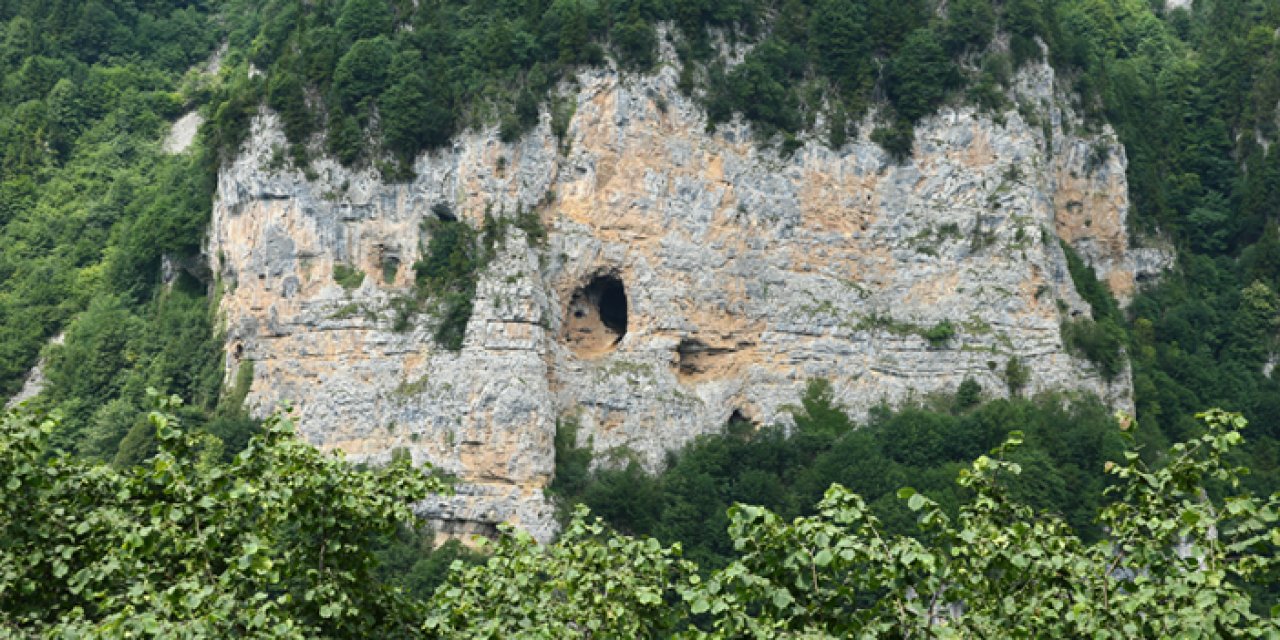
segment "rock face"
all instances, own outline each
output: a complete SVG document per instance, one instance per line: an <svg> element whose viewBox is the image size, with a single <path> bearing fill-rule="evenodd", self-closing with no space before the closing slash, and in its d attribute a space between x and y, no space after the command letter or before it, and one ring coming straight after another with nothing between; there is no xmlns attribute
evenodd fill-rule
<svg viewBox="0 0 1280 640"><path fill-rule="evenodd" d="M20 404L37 396L42 393L46 385L45 368L48 362L42 356L35 366L29 371L19 392L7 400L4 406L6 410L16 407ZM50 344L59 345L65 341L65 333L60 333L50 339Z"/></svg>
<svg viewBox="0 0 1280 640"><path fill-rule="evenodd" d="M1072 285L1058 237L1073 243L1123 298L1133 291L1136 264L1160 263L1159 255L1137 257L1129 250L1124 152L1109 132L1089 134L1057 105L1048 67L1022 73L1014 94L1023 107L994 118L967 108L948 109L918 124L915 157L899 165L863 136L840 150L809 142L788 158L757 147L747 126L734 123L707 134L704 113L676 90L676 72L624 79L609 70L586 71L565 95L577 106L563 141L552 135L548 121L515 144L502 144L494 130L464 133L448 149L421 157L409 184L384 184L373 171L351 172L323 159L311 175L265 168L284 141L273 115L260 115L242 156L221 172L209 251L222 282L228 373L252 363L251 409L262 415L289 400L309 441L368 461L385 460L397 447L462 479L458 495L423 506L446 532L483 532L499 521L514 521L544 540L555 531L543 490L553 475L556 420L576 420L581 441L602 454L624 446L657 469L665 452L722 427L734 413L761 424L785 422L810 378L830 379L838 400L859 416L873 405L955 388L968 375L992 395L1006 395L1005 366L1014 357L1030 368L1026 390L1083 389L1125 408L1132 397L1127 373L1109 383L1065 351L1059 328L1063 318L1089 312ZM424 221L448 214L478 229L486 214L505 221L533 211L547 232L541 241L509 224L480 279L462 350L453 353L435 345L432 316L396 313L431 233Z"/></svg>

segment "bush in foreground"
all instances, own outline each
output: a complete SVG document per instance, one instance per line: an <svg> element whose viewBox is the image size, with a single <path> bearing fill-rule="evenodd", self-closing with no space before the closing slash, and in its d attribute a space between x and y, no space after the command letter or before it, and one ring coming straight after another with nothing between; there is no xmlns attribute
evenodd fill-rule
<svg viewBox="0 0 1280 640"><path fill-rule="evenodd" d="M404 459L367 472L298 440L288 419L274 416L237 456L225 463L217 439L184 431L171 414L180 401L169 397L150 415L160 452L142 464L121 470L71 457L49 457L48 438L59 422L11 411L0 420L0 637L119 638L325 637L411 637L421 625L421 606L375 580L371 541L392 536L398 525L413 526L412 504L446 487Z"/></svg>
<svg viewBox="0 0 1280 640"><path fill-rule="evenodd" d="M1241 444L1242 417L1220 411L1201 414L1205 435L1173 446L1163 468L1148 469L1133 447L1106 469L1118 483L1107 491L1116 499L1098 515L1110 536L1085 545L1060 518L1032 510L1011 498L1006 484L1022 470L1006 457L1022 442L1020 433L961 472L957 482L975 495L952 520L935 502L907 487L898 493L920 520L917 537L887 536L863 499L836 484L828 491L816 515L785 522L764 508L739 505L730 510L730 534L738 557L726 567L705 577L680 556L680 547L612 534L580 508L559 542L543 549L519 532L496 543L487 565L458 571L435 593L427 628L446 637L679 637L691 638L858 637L1275 637L1280 606L1272 609L1270 618L1256 614L1244 585L1275 584L1280 496L1234 495L1241 470L1226 465L1226 454Z"/></svg>

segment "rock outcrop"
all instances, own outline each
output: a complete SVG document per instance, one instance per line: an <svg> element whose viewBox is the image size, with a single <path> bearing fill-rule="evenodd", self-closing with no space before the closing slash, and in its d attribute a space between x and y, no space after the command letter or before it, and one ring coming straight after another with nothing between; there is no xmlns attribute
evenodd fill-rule
<svg viewBox="0 0 1280 640"><path fill-rule="evenodd" d="M28 373L20 390L6 401L4 409L8 410L36 397L43 392L47 382L45 371L48 362L42 356L36 364ZM65 337L65 333L60 333L50 339L49 343L55 345L63 344Z"/></svg>
<svg viewBox="0 0 1280 640"><path fill-rule="evenodd" d="M917 125L915 157L899 165L863 136L839 150L809 142L787 158L759 147L745 124L730 123L708 134L703 111L676 90L676 72L625 78L607 70L585 71L565 96L577 105L563 141L553 135L548 121L514 144L503 144L493 130L467 132L446 149L418 158L411 183L384 184L373 171L350 172L325 159L313 164L314 176L267 168L285 142L273 115L259 115L243 154L220 174L209 252L222 283L228 372L251 363L254 379L247 402L259 415L291 401L308 440L367 461L384 460L397 447L462 479L458 494L423 507L447 532L483 532L499 521L514 521L544 540L555 532L543 490L554 474L553 441L557 420L576 420L580 439L602 454L625 447L654 469L668 451L724 426L729 417L784 424L810 378L828 378L839 401L860 415L873 405L955 388L966 376L978 380L989 395L1008 394L1004 371L1011 358L1029 367L1027 390L1064 389L1092 392L1123 408L1132 397L1127 373L1109 383L1064 349L1059 323L1089 310L1072 285L1058 237L1071 241L1122 297L1132 293L1138 259L1129 248L1124 153L1108 130L1090 135L1059 106L1051 69L1024 71L1014 92L1022 108L994 117L967 107L949 108ZM487 213L499 221L534 211L547 233L543 240L508 225L480 279L461 351L444 351L431 339L434 317L397 312L413 285L412 267L430 239L425 222L443 211L478 229Z"/></svg>

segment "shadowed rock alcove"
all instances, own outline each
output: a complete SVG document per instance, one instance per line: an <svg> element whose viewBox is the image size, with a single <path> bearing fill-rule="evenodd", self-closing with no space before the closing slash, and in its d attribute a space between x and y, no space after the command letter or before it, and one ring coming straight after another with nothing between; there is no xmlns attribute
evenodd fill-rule
<svg viewBox="0 0 1280 640"><path fill-rule="evenodd" d="M565 326L565 339L569 346L581 357L592 357L613 350L626 334L628 322L628 303L623 281L615 274L602 274L594 277L584 286L575 291L570 300Z"/></svg>
<svg viewBox="0 0 1280 640"><path fill-rule="evenodd" d="M734 348L711 346L699 339L686 337L679 342L676 348L676 358L675 362L678 376L683 380L687 381L693 379L707 377L719 377L725 374L730 363L724 357L738 350ZM739 348L751 346L751 342L738 342Z"/></svg>

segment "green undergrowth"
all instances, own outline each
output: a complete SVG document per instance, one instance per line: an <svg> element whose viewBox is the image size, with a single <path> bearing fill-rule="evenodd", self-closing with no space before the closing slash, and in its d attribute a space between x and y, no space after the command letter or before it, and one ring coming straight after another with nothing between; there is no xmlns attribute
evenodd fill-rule
<svg viewBox="0 0 1280 640"><path fill-rule="evenodd" d="M1107 382L1115 379L1127 364L1126 351L1128 336L1124 327L1125 319L1120 310L1106 283L1098 279L1095 272L1065 241L1061 245L1066 256L1070 274L1077 292L1089 303L1091 310L1090 317L1070 318L1064 319L1061 326L1063 341L1070 351L1085 358L1094 364Z"/></svg>
<svg viewBox="0 0 1280 640"><path fill-rule="evenodd" d="M725 434L705 436L667 457L663 473L650 476L634 461L591 469L590 444L580 441L574 421L561 421L556 438L556 476L549 491L560 500L563 515L573 503L584 503L619 531L682 543L686 557L705 567L719 567L735 555L727 532L727 510L734 503L761 505L786 518L808 514L833 481L863 495L891 533L913 532L916 518L895 495L905 484L928 493L949 511L968 498L953 480L969 459L999 444L1012 430L1024 430L1027 442L1015 455L1025 472L1014 490L1019 499L1062 516L1082 535L1091 540L1101 535L1093 521L1106 480L1102 468L1105 461L1115 458L1124 448L1110 411L1096 400L1050 394L1030 399L989 399L974 380L966 380L954 395L934 398L896 410L879 407L863 423L852 420L834 400L828 383L813 381L793 413L795 428L738 424L727 426Z"/></svg>
<svg viewBox="0 0 1280 640"><path fill-rule="evenodd" d="M415 315L425 311L433 317L433 338L439 346L452 351L461 350L465 337L466 327L472 315L478 280L501 249L510 228L520 229L531 247L540 249L547 238L538 211L520 209L513 215L485 213L482 225L478 231L465 221L458 219L446 205L437 205L437 215L422 222L422 230L429 238L420 260L413 265L415 277L412 295L393 300L393 330L402 331L410 329Z"/></svg>

